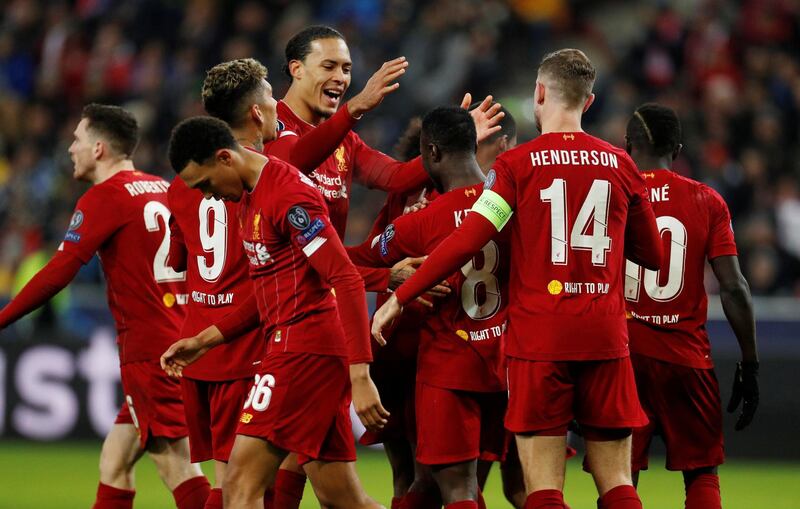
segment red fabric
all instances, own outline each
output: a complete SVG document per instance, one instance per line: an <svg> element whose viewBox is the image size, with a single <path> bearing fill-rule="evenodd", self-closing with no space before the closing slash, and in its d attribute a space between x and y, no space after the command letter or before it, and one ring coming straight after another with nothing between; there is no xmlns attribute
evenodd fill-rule
<svg viewBox="0 0 800 509"><path fill-rule="evenodd" d="M393 497L391 501L391 509L400 509L402 500L402 497Z"/></svg>
<svg viewBox="0 0 800 509"><path fill-rule="evenodd" d="M562 492L558 490L538 490L528 495L524 507L526 509L563 509L565 505Z"/></svg>
<svg viewBox="0 0 800 509"><path fill-rule="evenodd" d="M140 447L144 449L150 436L173 438L182 438L188 436L186 418L179 381L170 377L161 369L159 361L140 361L127 363L121 366L121 378L124 397L130 420L139 431ZM124 412L117 419L118 423L124 417Z"/></svg>
<svg viewBox="0 0 800 509"><path fill-rule="evenodd" d="M279 158L293 165L306 174L310 173L323 163L345 139L357 121L349 112L348 105L344 104L334 115L314 128L308 130L302 135L292 130L286 125L279 131L277 139L266 147L265 153Z"/></svg>
<svg viewBox="0 0 800 509"><path fill-rule="evenodd" d="M487 509L487 507L484 498L480 489L479 487L478 490L478 498L477 503L478 509Z"/></svg>
<svg viewBox="0 0 800 509"><path fill-rule="evenodd" d="M478 509L479 507L478 502L471 500L463 500L465 501L460 501L452 503L445 505L445 509Z"/></svg>
<svg viewBox="0 0 800 509"><path fill-rule="evenodd" d="M270 487L265 490L264 499L263 498L264 505L264 509L274 509L274 489Z"/></svg>
<svg viewBox="0 0 800 509"><path fill-rule="evenodd" d="M416 391L417 439L416 458L419 463L427 465L440 465L458 463L480 458L490 461L501 461L505 458L506 438L503 422L507 401L506 392L487 393L460 391L441 388L418 382ZM453 422L458 422L459 426L453 426Z"/></svg>
<svg viewBox="0 0 800 509"><path fill-rule="evenodd" d="M254 293L251 293L240 305L222 318L215 324L223 336L226 342L231 341L246 334L250 331L257 330L260 336L261 321L257 299Z"/></svg>
<svg viewBox="0 0 800 509"><path fill-rule="evenodd" d="M228 381L212 382L182 377L180 380L189 436L191 459L194 464L210 460L228 462L235 438L238 418L252 384L252 377Z"/></svg>
<svg viewBox="0 0 800 509"><path fill-rule="evenodd" d="M698 474L686 487L686 496L685 509L721 509L721 500L719 480L718 474Z"/></svg>
<svg viewBox="0 0 800 509"><path fill-rule="evenodd" d="M201 475L187 480L182 483L173 490L173 495L177 509L204 509L207 498L208 499L211 490L210 485L206 477Z"/></svg>
<svg viewBox="0 0 800 509"><path fill-rule="evenodd" d="M69 284L81 267L82 263L76 256L58 250L53 257L23 288L13 299L13 300L0 311L0 329L7 327L25 315L41 306Z"/></svg>
<svg viewBox="0 0 800 509"><path fill-rule="evenodd" d="M704 282L705 262L717 257L737 255L729 211L723 199L712 188L666 170L656 170L643 173L661 232L663 247L663 258L660 272L646 271L629 262L626 269L625 294L628 309L633 319L628 321L631 351L673 363L696 368L713 368L710 344L705 326L707 317L707 298Z"/></svg>
<svg viewBox="0 0 800 509"><path fill-rule="evenodd" d="M121 171L105 181L90 188L77 203L70 228L62 244L64 253L77 257L85 264L98 252L106 276L109 305L117 326L120 363L157 359L177 339L185 314L183 304L189 299L185 292L185 274L175 272L166 266L170 234L168 223L170 215L167 205L167 183L158 177L137 171Z"/></svg>
<svg viewBox="0 0 800 509"><path fill-rule="evenodd" d="M721 465L724 461L723 420L719 386L713 369L699 369L670 363L638 354L631 354L636 379L637 389L642 406L650 421L646 426L634 429L632 445L632 470L637 471L647 469L649 446L654 435L659 434L666 445L667 455L666 465L669 470L682 471Z"/></svg>
<svg viewBox="0 0 800 509"><path fill-rule="evenodd" d="M349 411L350 397L349 369L343 357L305 353L285 353L272 350L265 358L253 390L244 407L239 422L237 434L263 438L279 448L298 453L301 464L311 460L334 461L355 461L356 455Z"/></svg>
<svg viewBox="0 0 800 509"><path fill-rule="evenodd" d="M311 182L295 168L277 159L270 159L263 169L253 191L244 193L240 206L240 231L249 261L261 322L277 329L269 346L270 351L305 352L327 355L347 356L351 363L370 362L371 356L368 318L363 281L348 257L328 218L325 204ZM337 308L337 299L348 304ZM319 334L324 329L328 334Z"/></svg>
<svg viewBox="0 0 800 509"><path fill-rule="evenodd" d="M441 509L442 505L442 501L437 487L428 491L421 492L419 491L409 491L404 496L400 504L400 509Z"/></svg>
<svg viewBox="0 0 800 509"><path fill-rule="evenodd" d="M418 378L425 383L445 388L484 392L505 390L505 370L502 354L502 339L505 326L509 264L509 252L506 234L499 234L495 240L489 242L454 274L447 274L453 292L448 298L434 300L437 307L422 325L418 365ZM431 252L461 224L481 191L483 183L453 190L440 196L424 210L396 218L372 246L372 261L391 265L407 257L423 256Z"/></svg>
<svg viewBox="0 0 800 509"><path fill-rule="evenodd" d="M303 495L306 481L306 476L302 474L288 470L283 469L279 469L276 476L274 490L274 507L282 509L298 509Z"/></svg>
<svg viewBox="0 0 800 509"><path fill-rule="evenodd" d="M133 501L135 494L135 490L127 490L116 488L99 482L95 501L91 509L133 509Z"/></svg>
<svg viewBox="0 0 800 509"><path fill-rule="evenodd" d="M204 199L202 193L188 188L180 177L176 177L169 187L168 196L173 224L170 248L170 265L175 251L184 251L186 260L187 287L189 292L188 315L181 331L181 337L190 337L218 321L252 294L252 283L248 275L247 264L237 226L238 204L214 199ZM196 362L186 368L183 375L194 379L214 381L231 380L254 376L255 370L254 364L263 358L265 345L257 327L232 342L226 335L227 342L211 350ZM182 256L176 254L177 263Z"/></svg>
<svg viewBox="0 0 800 509"><path fill-rule="evenodd" d="M223 509L223 497L222 490L218 488L212 488L208 497L205 503L204 509Z"/></svg>
<svg viewBox="0 0 800 509"><path fill-rule="evenodd" d="M604 509L642 509L642 504L634 487L629 485L621 485L609 490L606 494L601 497L600 502Z"/></svg>
<svg viewBox="0 0 800 509"><path fill-rule="evenodd" d="M309 174L325 201L330 214L330 219L340 238L344 238L353 180L367 187L390 191L404 191L419 188L429 180L419 157L407 163L400 163L382 153L367 146L356 133L349 131L335 150L329 149L327 158ZM265 146L264 154L286 157L286 145L290 143L286 138L297 137L303 138L318 128L299 118L284 101L279 101L277 107L278 117L284 128L278 133L278 139ZM329 147L333 146L334 137L330 137L325 143Z"/></svg>
<svg viewBox="0 0 800 509"><path fill-rule="evenodd" d="M648 421L640 406L630 361L628 357L603 361L583 362L568 362L532 361L509 357L508 363L509 405L505 420L506 428L515 433L530 433L564 427L575 418L580 424L601 428L628 428L645 425Z"/></svg>

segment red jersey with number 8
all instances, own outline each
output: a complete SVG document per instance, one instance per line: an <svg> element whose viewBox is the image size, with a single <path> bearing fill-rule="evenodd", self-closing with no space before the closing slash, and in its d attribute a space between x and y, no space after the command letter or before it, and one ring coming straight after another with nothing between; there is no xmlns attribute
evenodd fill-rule
<svg viewBox="0 0 800 509"><path fill-rule="evenodd" d="M185 314L184 308L187 298L185 291L185 273L175 271L167 265L170 243L169 219L171 214L167 204L168 183L159 177L138 171L120 171L105 181L93 186L79 199L63 242L59 249L75 255L85 264L98 252L106 276L108 302L117 327L120 363L159 359L162 353L177 339Z"/></svg>
<svg viewBox="0 0 800 509"><path fill-rule="evenodd" d="M501 155L487 177L486 190L476 206L482 215L498 218L495 225L499 230L507 221L510 231L512 276L510 281L509 332L506 345L507 355L523 359L547 361L597 360L625 357L629 354L622 283L626 222L653 221L651 206L645 194L644 180L631 159L624 151L585 132L544 134Z"/></svg>
<svg viewBox="0 0 800 509"><path fill-rule="evenodd" d="M664 257L659 271L647 270L628 260L625 275L625 296L629 313L628 327L631 351L661 360L696 368L713 368L710 346L705 325L707 318L707 299L704 283L705 261L721 256L737 255L728 208L717 192L705 185L666 170L656 170L643 173L662 239Z"/></svg>

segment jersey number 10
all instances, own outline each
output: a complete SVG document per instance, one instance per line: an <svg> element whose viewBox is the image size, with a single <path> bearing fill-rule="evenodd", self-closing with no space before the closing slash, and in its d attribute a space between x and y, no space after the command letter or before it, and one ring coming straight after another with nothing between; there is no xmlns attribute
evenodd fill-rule
<svg viewBox="0 0 800 509"><path fill-rule="evenodd" d="M643 280L645 291L650 298L657 302L666 302L675 299L680 293L683 288L687 245L687 231L685 225L675 217L669 216L657 217L657 224L662 237L667 231L671 235L669 253L669 262L667 280L663 286L658 283L661 278L661 271L644 270L644 277L641 276L643 268L627 259L626 263L624 293L626 299L633 302L638 302L640 297L640 289Z"/></svg>

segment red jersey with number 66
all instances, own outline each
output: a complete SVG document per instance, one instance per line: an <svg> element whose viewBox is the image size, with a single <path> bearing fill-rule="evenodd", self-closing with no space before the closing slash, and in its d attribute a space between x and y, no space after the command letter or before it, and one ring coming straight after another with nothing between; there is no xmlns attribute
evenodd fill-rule
<svg viewBox="0 0 800 509"><path fill-rule="evenodd" d="M85 264L98 252L106 276L108 302L117 327L120 363L159 359L161 355L178 337L185 314L184 308L187 298L185 291L185 273L175 271L167 265L170 243L169 219L171 214L167 204L168 183L159 177L138 171L120 171L105 181L93 186L79 199L63 242L59 249L75 255Z"/></svg>
<svg viewBox="0 0 800 509"><path fill-rule="evenodd" d="M172 237L172 252L181 247L185 250L188 294L189 292L188 314L181 332L181 337L190 337L223 318L252 294L253 288L248 273L247 259L244 253L239 235L238 207L236 203L204 198L201 192L188 188L180 177L176 177L171 184L168 193L170 208L173 214ZM184 376L195 379L215 381L245 378L253 375L264 354L265 342L261 328L255 328L233 342L226 342L213 349L184 370Z"/></svg>
<svg viewBox="0 0 800 509"><path fill-rule="evenodd" d="M728 207L716 191L703 184L662 169L643 173L663 243L663 257L660 271L647 270L628 260L625 275L625 296L629 313L628 327L631 351L661 360L695 368L713 368L708 335L705 326L707 318L707 297L704 285L705 261L721 256L737 256Z"/></svg>
<svg viewBox="0 0 800 509"><path fill-rule="evenodd" d="M437 308L426 318L421 330L417 375L419 381L443 388L481 392L503 391L506 387L503 358L503 338L506 328L506 314L509 261L509 252L506 233L502 233L490 242L455 274L448 278L453 293L445 299L434 299ZM452 190L437 197L426 209L396 218L373 243L373 256L381 258L385 264L390 265L406 257L425 256L431 252L460 225L483 190L483 183Z"/></svg>
<svg viewBox="0 0 800 509"><path fill-rule="evenodd" d="M654 229L654 220L642 177L630 157L622 150L583 132L544 134L499 156L487 178L486 190L473 209L491 221L499 231L507 222L511 238L510 306L508 311L509 331L506 349L508 355L523 359L549 361L600 360L624 357L629 354L624 298L622 290L626 227L641 225L643 229Z"/></svg>

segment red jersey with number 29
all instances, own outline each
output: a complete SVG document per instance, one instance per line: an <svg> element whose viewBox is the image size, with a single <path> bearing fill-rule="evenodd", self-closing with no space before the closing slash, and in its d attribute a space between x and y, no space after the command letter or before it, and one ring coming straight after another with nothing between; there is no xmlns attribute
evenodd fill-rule
<svg viewBox="0 0 800 509"><path fill-rule="evenodd" d="M663 257L660 271L647 270L630 261L626 262L625 295L629 312L628 326L631 351L661 360L696 368L713 368L708 335L705 326L707 318L707 297L704 285L705 261L721 256L737 256L728 207L718 193L708 186L676 174L668 170L656 170L643 173L663 243Z"/></svg>
<svg viewBox="0 0 800 509"><path fill-rule="evenodd" d="M188 313L181 332L182 337L192 336L218 321L232 311L252 293L252 283L248 274L247 259L243 251L238 226L238 203L204 198L201 192L188 188L180 177L176 177L169 186L168 199L174 222L171 229L172 237L172 251L181 246L185 249L187 281L189 296ZM197 361L185 369L184 375L190 378L205 380L230 380L252 376L264 355L265 345L262 331L257 327L232 342L226 342L211 350Z"/></svg>
<svg viewBox="0 0 800 509"><path fill-rule="evenodd" d="M507 286L509 266L509 252L506 233L491 241L456 273L448 278L453 293L445 299L434 299L437 308L426 318L421 333L417 376L420 381L443 388L481 392L503 391L506 387L502 349L506 324ZM399 217L390 224L373 245L373 255L381 257L388 266L406 257L426 256L456 229L466 216L483 189L482 184L455 189L439 196L425 209Z"/></svg>
<svg viewBox="0 0 800 509"><path fill-rule="evenodd" d="M159 359L161 355L178 337L185 314L185 273L175 271L167 265L170 243L169 219L171 214L167 204L168 183L159 177L138 171L120 171L105 181L93 186L79 199L60 250L75 255L85 264L98 252L106 278L109 305L116 324L121 365L130 362Z"/></svg>
<svg viewBox="0 0 800 509"><path fill-rule="evenodd" d="M645 194L644 180L631 159L624 151L585 132L544 134L501 155L487 177L486 190L476 205L476 211L487 217L494 217L497 229L507 222L510 233L512 274L510 280L509 332L506 347L507 355L523 359L555 361L613 359L629 355L622 282L626 221L653 221L652 210Z"/></svg>

